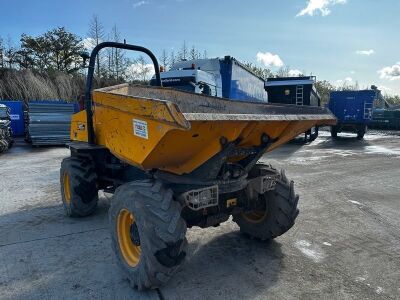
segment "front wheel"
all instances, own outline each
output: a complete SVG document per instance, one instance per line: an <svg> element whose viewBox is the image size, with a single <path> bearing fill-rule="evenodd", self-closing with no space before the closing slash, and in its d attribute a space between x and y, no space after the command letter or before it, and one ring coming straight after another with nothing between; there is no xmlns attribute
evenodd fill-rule
<svg viewBox="0 0 400 300"><path fill-rule="evenodd" d="M133 286L140 290L157 288L168 281L182 263L186 255L186 223L181 217L181 205L174 200L172 190L164 188L161 182L150 180L132 182L124 184L118 188L111 202L109 217L112 242L112 246L119 265Z"/></svg>
<svg viewBox="0 0 400 300"><path fill-rule="evenodd" d="M275 169L266 165L256 165L250 174L250 177L255 177L267 175L271 175L276 176L277 180L274 189L258 195L258 198L252 209L233 216L233 221L239 225L241 232L261 240L271 240L287 232L294 224L295 220L298 215L299 211L297 207L299 196L295 194L293 181L289 181L283 171L279 172Z"/></svg>

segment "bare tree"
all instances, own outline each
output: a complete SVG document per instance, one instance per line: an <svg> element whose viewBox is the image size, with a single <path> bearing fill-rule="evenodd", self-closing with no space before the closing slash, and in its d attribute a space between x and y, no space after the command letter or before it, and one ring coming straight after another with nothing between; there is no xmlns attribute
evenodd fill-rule
<svg viewBox="0 0 400 300"><path fill-rule="evenodd" d="M91 21L90 19L88 35L92 40L94 44L94 46L96 46L104 40L105 36L104 28L97 15L93 15ZM101 72L101 61L102 63L101 57L101 53L97 54L97 59L96 64L97 62L96 70L97 76L100 76Z"/></svg>
<svg viewBox="0 0 400 300"><path fill-rule="evenodd" d="M111 77L115 75L114 72L114 49L112 48L107 48L105 49L106 55L107 71L103 73L105 73L108 77ZM108 34L107 39L107 40L111 40L111 34Z"/></svg>
<svg viewBox="0 0 400 300"><path fill-rule="evenodd" d="M149 80L150 72L151 74L151 69L150 65L146 63L146 61L143 56L138 56L140 57L136 60L136 64L138 68L139 72L139 80L142 80L140 81L145 82Z"/></svg>
<svg viewBox="0 0 400 300"><path fill-rule="evenodd" d="M116 48L112 48L112 61L112 69L114 73L115 78L118 79L122 77L125 69L126 69L125 61L125 54L123 50L121 49ZM115 23L111 31L111 39L115 42L121 42L121 35Z"/></svg>
<svg viewBox="0 0 400 300"><path fill-rule="evenodd" d="M283 66L285 67L281 67L276 73L276 77L282 78L283 77L289 77L289 74L290 70L289 66Z"/></svg>
<svg viewBox="0 0 400 300"><path fill-rule="evenodd" d="M16 64L17 53L17 49L15 47L11 38L12 37L8 35L6 44L4 48L4 62L6 66L10 69L14 68Z"/></svg>
<svg viewBox="0 0 400 300"><path fill-rule="evenodd" d="M0 68L4 68L4 46L2 37L0 35Z"/></svg>
<svg viewBox="0 0 400 300"><path fill-rule="evenodd" d="M128 80L132 81L136 81L147 82L150 78L151 73L153 69L152 65L147 63L144 57L143 56L139 56L138 58L130 62L130 67L128 68L126 76Z"/></svg>
<svg viewBox="0 0 400 300"><path fill-rule="evenodd" d="M204 50L203 53L203 59L207 59L208 58L207 51L208 50Z"/></svg>
<svg viewBox="0 0 400 300"><path fill-rule="evenodd" d="M199 57L198 51L196 49L194 45L192 45L192 46L189 53L189 59L192 60L198 59Z"/></svg>
<svg viewBox="0 0 400 300"><path fill-rule="evenodd" d="M352 81L346 81L346 80L341 84L343 85L339 87L338 90L343 91L355 91L360 89L359 84L357 80L354 84Z"/></svg>
<svg viewBox="0 0 400 300"><path fill-rule="evenodd" d="M264 79L265 80L271 77L274 77L272 72L270 69L266 68L259 67L249 62L244 63L244 64L247 69L256 75Z"/></svg>
<svg viewBox="0 0 400 300"><path fill-rule="evenodd" d="M177 60L175 55L174 51L171 51L169 61L169 67L171 68L176 61Z"/></svg>
<svg viewBox="0 0 400 300"><path fill-rule="evenodd" d="M180 50L179 55L179 60L185 60L189 57L188 56L189 51L187 46L186 41L184 41Z"/></svg>
<svg viewBox="0 0 400 300"><path fill-rule="evenodd" d="M165 49L163 49L161 55L159 59L161 63L161 67L162 65L164 69L167 70L169 66L168 63L168 57L167 53Z"/></svg>

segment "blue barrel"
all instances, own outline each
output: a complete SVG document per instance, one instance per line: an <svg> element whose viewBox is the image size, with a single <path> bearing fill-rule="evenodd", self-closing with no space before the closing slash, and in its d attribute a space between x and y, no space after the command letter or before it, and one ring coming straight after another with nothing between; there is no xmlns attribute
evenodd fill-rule
<svg viewBox="0 0 400 300"><path fill-rule="evenodd" d="M5 105L10 108L11 112L10 113L11 121L11 125L13 132L13 136L23 136L24 134L24 121L23 106L23 102L21 101L0 101L0 103Z"/></svg>

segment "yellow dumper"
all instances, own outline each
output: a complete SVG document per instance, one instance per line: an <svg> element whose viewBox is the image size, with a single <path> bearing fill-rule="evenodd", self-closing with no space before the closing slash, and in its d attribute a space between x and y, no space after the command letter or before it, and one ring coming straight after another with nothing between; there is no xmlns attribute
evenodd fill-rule
<svg viewBox="0 0 400 300"><path fill-rule="evenodd" d="M187 242L185 236L188 227L197 226L204 228L218 225L227 220L231 214L243 233L261 240L270 240L284 233L292 227L298 214L297 204L299 197L295 194L293 182L288 180L283 172L279 172L269 165L257 163L262 155L289 141L314 126L335 124L335 118L324 108L304 106L274 105L250 102L240 102L162 88L157 60L148 49L131 45L107 42L99 45L93 50L90 59L86 93L86 110L73 115L71 129L70 157L64 159L61 165L60 176L62 199L67 215L74 217L86 216L94 212L98 201L98 190L114 193L109 213L113 249L120 266L133 285L139 289L157 288L171 277L185 259ZM144 52L149 55L154 64L158 87L125 84L96 90L91 92L95 59L99 50L106 47L113 47Z"/></svg>

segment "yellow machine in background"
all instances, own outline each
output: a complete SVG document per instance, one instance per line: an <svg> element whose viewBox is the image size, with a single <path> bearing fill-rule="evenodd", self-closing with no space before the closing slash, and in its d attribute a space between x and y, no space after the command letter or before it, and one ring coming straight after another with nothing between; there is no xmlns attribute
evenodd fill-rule
<svg viewBox="0 0 400 300"><path fill-rule="evenodd" d="M242 232L262 240L272 239L284 233L292 227L297 216L298 197L295 193L293 183L288 180L283 172L279 172L270 166L256 163L262 155L285 143L314 126L335 123L335 119L326 109L315 107L305 107L234 101L162 88L158 64L154 56L149 50L137 46L114 43L102 43L93 50L89 66L86 102L86 110L73 116L71 130L71 157L63 160L60 173L61 189L64 206L69 216L86 216L93 212L97 204L99 189L115 193L111 202L110 219L113 247L121 267L134 286L140 289L155 288L166 282L174 273L186 255L186 228L194 226L206 227L217 226L232 215ZM142 86L125 84L91 91L95 58L99 50L106 47L114 47L145 52L153 61L160 87Z"/></svg>

